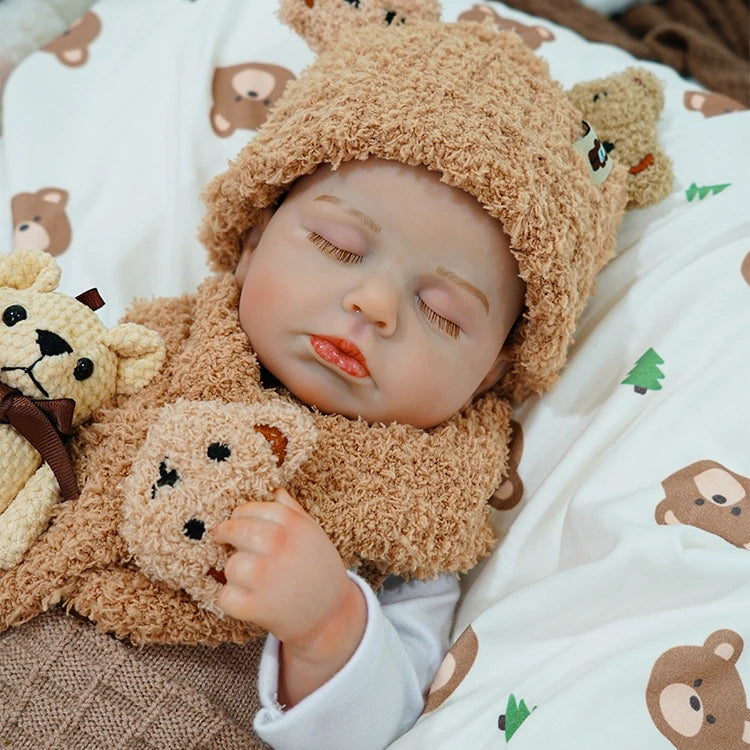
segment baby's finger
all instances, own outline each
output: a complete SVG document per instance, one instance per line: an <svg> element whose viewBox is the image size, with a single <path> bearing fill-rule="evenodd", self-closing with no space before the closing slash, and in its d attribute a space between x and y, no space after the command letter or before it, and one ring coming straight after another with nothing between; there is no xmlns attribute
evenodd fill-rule
<svg viewBox="0 0 750 750"><path fill-rule="evenodd" d="M254 621L256 614L256 599L252 591L245 588L227 583L222 588L217 598L217 604L226 615L245 621Z"/></svg>
<svg viewBox="0 0 750 750"><path fill-rule="evenodd" d="M269 544L273 543L282 526L275 520L270 520L260 516L243 516L237 517L233 516L215 527L212 532L212 537L216 542L230 545L236 548L260 554L267 554L269 550Z"/></svg>
<svg viewBox="0 0 750 750"><path fill-rule="evenodd" d="M285 488L277 488L274 493L274 502L290 509L301 515L309 515L303 507Z"/></svg>

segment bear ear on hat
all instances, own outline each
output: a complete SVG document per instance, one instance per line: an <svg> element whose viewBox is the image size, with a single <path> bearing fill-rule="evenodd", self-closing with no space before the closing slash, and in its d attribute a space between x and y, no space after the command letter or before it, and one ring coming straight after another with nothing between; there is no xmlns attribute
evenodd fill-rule
<svg viewBox="0 0 750 750"><path fill-rule="evenodd" d="M385 27L406 24L414 20L439 21L441 9L438 0L392 0L385 9L381 0L280 0L279 19L289 26L303 38L314 52L319 53L334 44L344 30L373 24Z"/></svg>

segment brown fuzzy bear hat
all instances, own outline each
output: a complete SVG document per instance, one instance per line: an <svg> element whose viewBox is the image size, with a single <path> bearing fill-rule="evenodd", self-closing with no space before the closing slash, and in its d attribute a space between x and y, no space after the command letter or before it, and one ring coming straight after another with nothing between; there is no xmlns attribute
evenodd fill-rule
<svg viewBox="0 0 750 750"><path fill-rule="evenodd" d="M204 195L208 210L200 234L216 269L233 270L238 262L244 232L260 222L263 209L276 204L295 180L325 163L335 168L345 161L374 157L423 166L442 174L442 181L474 196L505 228L527 289L523 316L508 342L513 365L499 384L500 394L519 402L554 385L564 361L578 317L594 289L597 272L614 253L615 235L626 201L624 169L617 165L600 185L594 184L593 171L601 166L596 154L607 160L603 149L576 149L575 142L590 131L559 85L550 79L546 64L527 49L515 33L498 30L492 23L459 22L447 24L437 21L439 7L431 0L398 0L399 10L382 15L381 5L371 0L282 0L281 18L306 37L319 56L287 89L257 134L225 171L207 186Z"/></svg>

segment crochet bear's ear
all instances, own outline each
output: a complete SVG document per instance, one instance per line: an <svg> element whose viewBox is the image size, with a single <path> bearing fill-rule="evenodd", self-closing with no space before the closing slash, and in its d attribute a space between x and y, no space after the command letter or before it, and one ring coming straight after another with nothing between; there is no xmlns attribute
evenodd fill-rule
<svg viewBox="0 0 750 750"><path fill-rule="evenodd" d="M438 21L440 17L440 5L438 0L280 0L279 18L304 38L308 45L314 52L319 53L334 44L344 30L369 25L389 26L406 24L414 20Z"/></svg>
<svg viewBox="0 0 750 750"><path fill-rule="evenodd" d="M4 287L18 290L30 290L42 293L52 292L57 288L61 275L61 270L56 262L49 253L34 249L19 249L10 253L0 256L0 287Z"/></svg>

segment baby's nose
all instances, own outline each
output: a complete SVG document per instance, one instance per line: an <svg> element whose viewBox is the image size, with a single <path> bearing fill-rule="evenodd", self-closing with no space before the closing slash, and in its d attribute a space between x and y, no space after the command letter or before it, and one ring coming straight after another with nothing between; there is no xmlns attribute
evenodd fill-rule
<svg viewBox="0 0 750 750"><path fill-rule="evenodd" d="M345 310L359 315L376 327L381 336L390 337L396 329L398 316L399 295L395 287L384 279L373 279L366 281L345 295L342 303Z"/></svg>

